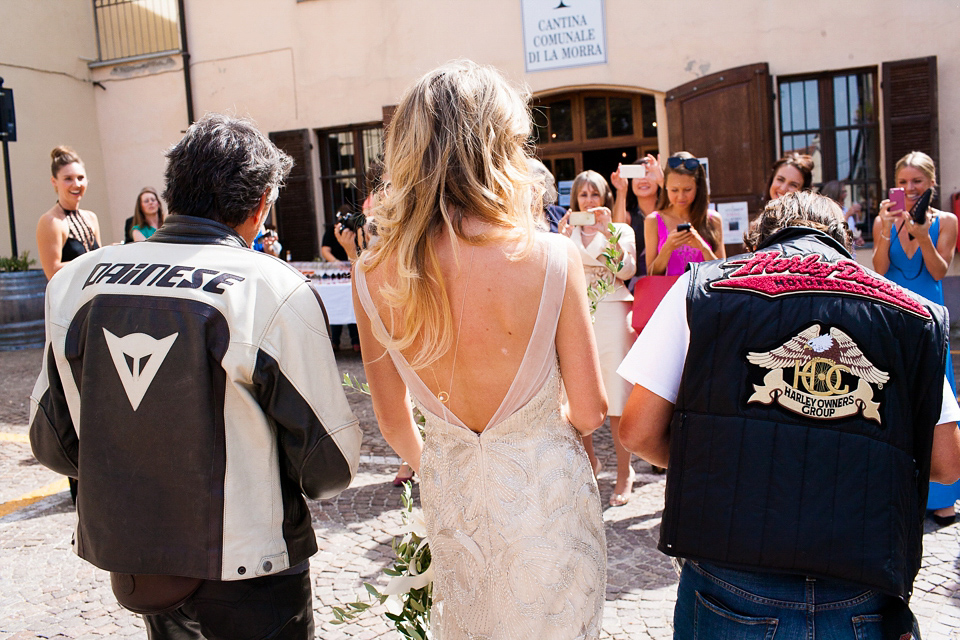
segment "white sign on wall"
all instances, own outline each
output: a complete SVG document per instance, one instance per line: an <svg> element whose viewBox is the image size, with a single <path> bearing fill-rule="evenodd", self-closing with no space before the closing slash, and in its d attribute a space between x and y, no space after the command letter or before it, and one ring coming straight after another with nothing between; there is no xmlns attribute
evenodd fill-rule
<svg viewBox="0 0 960 640"><path fill-rule="evenodd" d="M738 202L718 203L716 208L723 221L723 240L724 244L737 244L742 242L744 233L748 230L749 225L748 202Z"/></svg>
<svg viewBox="0 0 960 640"><path fill-rule="evenodd" d="M525 69L530 72L606 63L606 44L603 0L521 0L523 21Z"/></svg>

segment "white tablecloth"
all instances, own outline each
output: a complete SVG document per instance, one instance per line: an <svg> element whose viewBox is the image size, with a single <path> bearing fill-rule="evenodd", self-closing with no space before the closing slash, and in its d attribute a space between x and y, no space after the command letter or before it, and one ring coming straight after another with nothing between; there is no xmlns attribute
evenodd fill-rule
<svg viewBox="0 0 960 640"><path fill-rule="evenodd" d="M319 294L327 313L330 325L352 324L356 322L353 306L351 284L349 280L332 283L323 283L321 279L311 278L315 289Z"/></svg>

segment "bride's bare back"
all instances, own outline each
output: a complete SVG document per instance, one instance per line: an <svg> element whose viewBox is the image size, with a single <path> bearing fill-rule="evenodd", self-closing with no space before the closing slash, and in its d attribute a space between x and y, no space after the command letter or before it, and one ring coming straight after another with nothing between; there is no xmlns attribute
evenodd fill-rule
<svg viewBox="0 0 960 640"><path fill-rule="evenodd" d="M555 356L554 344L567 287L566 279L568 250L562 238L544 235L537 239L531 251L520 259L512 258L520 243L507 239L477 246L458 239L459 265L456 259L454 246L447 236L438 242L438 257L453 318L454 337L450 349L436 362L415 372L416 379L408 379L413 391L429 410L439 414L445 409L435 398L450 396L444 405L452 421L478 432L508 416L530 399L543 381ZM389 280L390 266L384 265L366 275L366 287L388 331L391 327L389 312L377 290ZM402 370L410 362L420 345L416 343L403 354ZM578 346L589 356L589 345L582 343Z"/></svg>

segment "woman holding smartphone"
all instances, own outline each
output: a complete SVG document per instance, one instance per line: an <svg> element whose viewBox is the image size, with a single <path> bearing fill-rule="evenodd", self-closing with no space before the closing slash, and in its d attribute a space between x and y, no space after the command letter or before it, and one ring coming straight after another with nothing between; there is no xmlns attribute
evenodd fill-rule
<svg viewBox="0 0 960 640"><path fill-rule="evenodd" d="M668 158L664 171L664 188L657 204L657 210L645 219L644 228L647 274L652 275L682 275L688 263L712 260L726 257L722 239L722 222L720 216L708 209L709 201L704 168L696 158L687 152L679 152Z"/></svg>
<svg viewBox="0 0 960 640"><path fill-rule="evenodd" d="M629 165L620 165L616 171L611 174L611 184L616 191L612 215L614 222L624 222L632 227L637 239L638 263L637 277L646 276L643 226L645 217L655 210L663 182L663 172L657 159L648 153L644 158L640 159Z"/></svg>
<svg viewBox="0 0 960 640"><path fill-rule="evenodd" d="M622 506L629 501L635 476L631 463L631 455L620 442L619 433L620 416L632 386L615 373L636 338L630 320L633 296L624 284L635 274L637 263L636 238L631 226L622 222L612 223L620 238L615 247L623 266L615 273L611 272L601 254L608 246L612 237L610 230L612 197L608 184L598 172L584 171L575 178L571 191L571 208L558 225L560 233L569 236L580 251L588 286L602 279L613 284L613 290L596 304L593 327L600 358L601 372L608 399L608 412L617 458L617 479L609 504L613 506ZM596 475L602 466L593 449L592 435L583 438L586 450Z"/></svg>
<svg viewBox="0 0 960 640"><path fill-rule="evenodd" d="M655 210L657 202L663 182L663 172L657 159L648 153L645 157L629 165L620 165L617 170L611 174L611 185L616 192L613 208L613 221L631 224L635 231L642 231L643 219ZM635 200L635 206L631 206Z"/></svg>
<svg viewBox="0 0 960 640"><path fill-rule="evenodd" d="M892 197L881 202L879 213L874 222L873 231L874 244L873 265L875 270L892 281L938 304L944 305L942 281L953 258L957 241L958 225L957 217L951 213L928 208L923 223L914 221L911 211L926 189L936 189L936 167L929 155L915 150L901 158L895 165L895 188L890 190ZM931 482L927 506L933 520L943 527L956 521L955 503L960 497L960 483L948 486ZM956 389L951 358L948 351L946 375L954 393Z"/></svg>

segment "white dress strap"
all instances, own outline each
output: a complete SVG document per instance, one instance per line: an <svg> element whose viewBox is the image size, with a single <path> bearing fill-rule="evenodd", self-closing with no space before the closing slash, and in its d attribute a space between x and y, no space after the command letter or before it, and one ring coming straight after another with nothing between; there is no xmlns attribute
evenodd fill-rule
<svg viewBox="0 0 960 640"><path fill-rule="evenodd" d="M489 422L488 427L497 424L511 415L528 403L540 390L552 373L556 360L556 332L565 292L567 273L567 251L564 245L552 237L547 237L545 243L547 247L547 263L539 309L533 330L520 366L512 383L499 408Z"/></svg>
<svg viewBox="0 0 960 640"><path fill-rule="evenodd" d="M567 258L565 246L553 238L545 238L541 241L547 246L546 268L542 293L534 328L517 372L506 394L485 429L497 424L510 416L534 398L549 378L556 361L556 332L565 292L567 273ZM399 374L419 404L426 410L460 427L469 428L441 403L411 367L400 352L390 349L388 352ZM359 267L354 269L353 281L362 307L368 318L383 332L387 332L369 292L364 273Z"/></svg>

